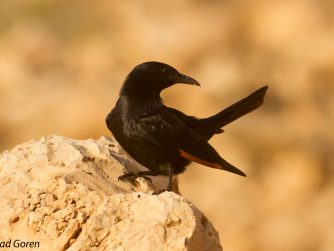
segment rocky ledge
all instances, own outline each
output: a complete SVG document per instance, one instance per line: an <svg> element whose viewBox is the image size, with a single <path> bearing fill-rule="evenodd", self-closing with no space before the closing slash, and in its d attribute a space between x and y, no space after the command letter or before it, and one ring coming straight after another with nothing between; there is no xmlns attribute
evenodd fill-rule
<svg viewBox="0 0 334 251"><path fill-rule="evenodd" d="M17 244L21 247L42 250L203 250L222 250L219 240L218 234L204 215L193 205L179 194L172 192L165 192L157 196L152 194L153 190L165 187L166 178L153 178L153 184L142 178L137 179L139 184L131 184L127 182L117 181L119 176L130 170L143 168L123 154L120 148L113 140L102 137L97 140L75 140L59 136L48 136L40 139L21 144L10 150L3 152L0 157L0 247L13 249Z"/></svg>

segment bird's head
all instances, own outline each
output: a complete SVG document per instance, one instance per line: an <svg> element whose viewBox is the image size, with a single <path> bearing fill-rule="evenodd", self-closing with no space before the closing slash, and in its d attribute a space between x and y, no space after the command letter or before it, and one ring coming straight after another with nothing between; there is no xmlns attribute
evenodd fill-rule
<svg viewBox="0 0 334 251"><path fill-rule="evenodd" d="M164 89L177 83L181 83L199 86L201 85L194 79L179 72L174 68L164 63L151 61L152 62L146 62L136 66L129 74L125 80L121 91L121 95L125 95L158 94Z"/></svg>

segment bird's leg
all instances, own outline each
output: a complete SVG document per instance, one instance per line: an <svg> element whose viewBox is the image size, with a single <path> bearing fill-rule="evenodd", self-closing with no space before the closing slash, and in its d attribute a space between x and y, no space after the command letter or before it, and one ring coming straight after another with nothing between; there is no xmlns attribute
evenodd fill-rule
<svg viewBox="0 0 334 251"><path fill-rule="evenodd" d="M148 175L151 176L157 176L157 174L151 171L141 171L137 172L130 172L120 176L118 178L119 181L128 181L133 185L137 187L140 184L135 180L139 177L143 177L146 180L152 183L152 182L151 178L147 177Z"/></svg>
<svg viewBox="0 0 334 251"><path fill-rule="evenodd" d="M173 185L172 187L173 177L173 170L174 168L171 164L169 167L169 183L168 181L167 191L173 191Z"/></svg>
<svg viewBox="0 0 334 251"><path fill-rule="evenodd" d="M172 186L173 178L173 174L174 166L170 164L168 165L169 173L169 179L168 184L166 189L160 189L153 192L153 195L159 195L159 194L164 192L167 191L173 191L173 184Z"/></svg>

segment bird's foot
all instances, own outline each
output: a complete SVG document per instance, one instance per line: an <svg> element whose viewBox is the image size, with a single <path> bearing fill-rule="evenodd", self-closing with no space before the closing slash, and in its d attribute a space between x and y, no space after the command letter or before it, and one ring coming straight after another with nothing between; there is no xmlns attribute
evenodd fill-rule
<svg viewBox="0 0 334 251"><path fill-rule="evenodd" d="M166 188L168 189L162 189L156 190L151 194L154 195L158 195L164 192L173 192L173 190L171 189Z"/></svg>
<svg viewBox="0 0 334 251"><path fill-rule="evenodd" d="M160 190L156 190L151 194L154 195L158 195L169 190L165 189L158 189Z"/></svg>
<svg viewBox="0 0 334 251"><path fill-rule="evenodd" d="M128 173L127 173L118 177L118 180L121 181L126 181L130 182L133 186L137 187L139 186L139 182L136 179L139 177L143 177L143 178L151 183L153 183L152 182L151 178L148 177L143 174L140 173L142 172L130 172Z"/></svg>

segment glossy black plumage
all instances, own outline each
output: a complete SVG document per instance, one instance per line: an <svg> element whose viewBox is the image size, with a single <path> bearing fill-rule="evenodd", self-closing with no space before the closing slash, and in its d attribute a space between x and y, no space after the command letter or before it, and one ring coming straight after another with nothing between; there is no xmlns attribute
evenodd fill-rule
<svg viewBox="0 0 334 251"><path fill-rule="evenodd" d="M178 110L164 106L159 94L162 90L176 83L182 83L194 85L200 85L197 81L179 72L171 66L158 62L146 62L135 67L126 78L120 92L120 96L114 109L107 115L106 122L108 127L119 144L137 161L149 169L151 171L125 174L119 178L124 179L134 179L139 176L154 175L170 175L170 183L167 190L171 190L171 175L182 173L191 160L207 166L232 172L245 177L245 174L222 158L207 141L215 134L222 132L221 128L229 123L261 106L268 86L264 86L252 94L211 117L200 119L186 115Z"/></svg>

